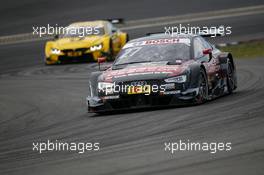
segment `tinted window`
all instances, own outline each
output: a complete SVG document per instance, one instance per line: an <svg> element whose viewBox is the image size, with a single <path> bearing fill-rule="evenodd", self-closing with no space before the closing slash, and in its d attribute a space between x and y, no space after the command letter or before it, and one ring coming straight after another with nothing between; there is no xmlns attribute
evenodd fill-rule
<svg viewBox="0 0 264 175"><path fill-rule="evenodd" d="M113 24L109 23L107 24L109 32L111 35L112 33L117 31L117 29Z"/></svg>
<svg viewBox="0 0 264 175"><path fill-rule="evenodd" d="M153 62L168 61L173 63L177 59L181 59L186 60L190 59L190 46L186 44L182 43L175 43L173 44L166 44L148 45L133 47L126 48L121 51L118 55L114 65L122 64L126 64L138 62Z"/></svg>
<svg viewBox="0 0 264 175"><path fill-rule="evenodd" d="M206 49L212 48L206 41L199 37L196 37L194 40L194 56L195 58L200 60L201 61L209 61L210 59L209 55L208 54L206 55L203 54L203 50Z"/></svg>
<svg viewBox="0 0 264 175"><path fill-rule="evenodd" d="M208 43L204 38L200 37L199 39L201 40L204 47L207 48L212 48L211 44Z"/></svg>
<svg viewBox="0 0 264 175"><path fill-rule="evenodd" d="M193 45L194 43L194 56L195 58L199 58L203 57L203 51L205 48L202 42L199 38L195 38L194 41Z"/></svg>

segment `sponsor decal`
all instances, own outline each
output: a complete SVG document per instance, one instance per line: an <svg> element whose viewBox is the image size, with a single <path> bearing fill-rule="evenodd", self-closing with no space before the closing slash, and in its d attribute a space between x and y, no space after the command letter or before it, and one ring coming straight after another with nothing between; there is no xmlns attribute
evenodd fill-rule
<svg viewBox="0 0 264 175"><path fill-rule="evenodd" d="M156 45L171 44L182 43L188 45L189 47L191 42L190 39L186 38L168 38L166 39L158 39L148 40L136 42L129 43L124 46L123 49L134 47L150 45Z"/></svg>

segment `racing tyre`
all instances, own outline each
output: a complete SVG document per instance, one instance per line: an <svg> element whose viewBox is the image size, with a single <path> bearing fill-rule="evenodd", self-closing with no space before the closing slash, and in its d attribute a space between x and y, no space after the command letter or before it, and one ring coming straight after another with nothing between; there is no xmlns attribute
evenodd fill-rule
<svg viewBox="0 0 264 175"><path fill-rule="evenodd" d="M227 65L228 63L228 67L226 81L228 94L232 94L234 89L235 89L235 82L234 75L235 77L234 73L234 69L232 64L228 59Z"/></svg>
<svg viewBox="0 0 264 175"><path fill-rule="evenodd" d="M109 45L109 52L108 59L109 61L113 61L114 60L114 56L113 45L112 40L110 40Z"/></svg>
<svg viewBox="0 0 264 175"><path fill-rule="evenodd" d="M199 77L198 87L199 89L198 94L195 98L195 104L201 104L206 102L208 98L208 82L206 74L204 70L202 68L200 71L200 77L199 75L200 79Z"/></svg>
<svg viewBox="0 0 264 175"><path fill-rule="evenodd" d="M126 34L126 44L129 40L129 36L130 35Z"/></svg>

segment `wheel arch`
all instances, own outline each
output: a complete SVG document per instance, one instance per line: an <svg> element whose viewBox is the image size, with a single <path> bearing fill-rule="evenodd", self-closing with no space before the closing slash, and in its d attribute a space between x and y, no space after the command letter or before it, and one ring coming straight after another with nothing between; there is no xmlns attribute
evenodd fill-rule
<svg viewBox="0 0 264 175"><path fill-rule="evenodd" d="M233 55L231 53L227 53L227 57L230 61L234 70L235 70L235 64L233 59Z"/></svg>
<svg viewBox="0 0 264 175"><path fill-rule="evenodd" d="M218 57L219 61L222 66L222 69L224 73L227 73L228 66L228 62L229 60L231 64L234 71L235 90L237 87L237 82L236 67L234 62L233 55L231 53L227 52L225 52L221 53Z"/></svg>
<svg viewBox="0 0 264 175"><path fill-rule="evenodd" d="M202 70L206 73L205 74L207 78L207 73L204 65L202 64L194 64L190 66L191 73L190 74L190 86L191 88L195 88L197 87L199 82L200 70Z"/></svg>
<svg viewBox="0 0 264 175"><path fill-rule="evenodd" d="M96 71L98 72L93 72L90 74L89 81L89 89L88 87L89 91L89 95L93 96L97 96L98 95L97 86L99 78L102 73L103 72Z"/></svg>

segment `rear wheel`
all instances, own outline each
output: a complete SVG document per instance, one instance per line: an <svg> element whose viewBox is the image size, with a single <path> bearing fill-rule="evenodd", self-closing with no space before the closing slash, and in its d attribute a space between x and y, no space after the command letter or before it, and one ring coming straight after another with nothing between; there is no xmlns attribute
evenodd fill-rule
<svg viewBox="0 0 264 175"><path fill-rule="evenodd" d="M228 67L226 81L228 94L234 93L233 92L233 91L235 88L234 71L234 69L232 64L228 59Z"/></svg>
<svg viewBox="0 0 264 175"><path fill-rule="evenodd" d="M202 69L201 69L199 78L198 87L199 88L197 96L195 98L195 103L197 104L201 104L205 102L206 102L206 101L208 98L208 83L206 74L204 70Z"/></svg>
<svg viewBox="0 0 264 175"><path fill-rule="evenodd" d="M126 44L129 40L129 36L130 35L126 34Z"/></svg>

